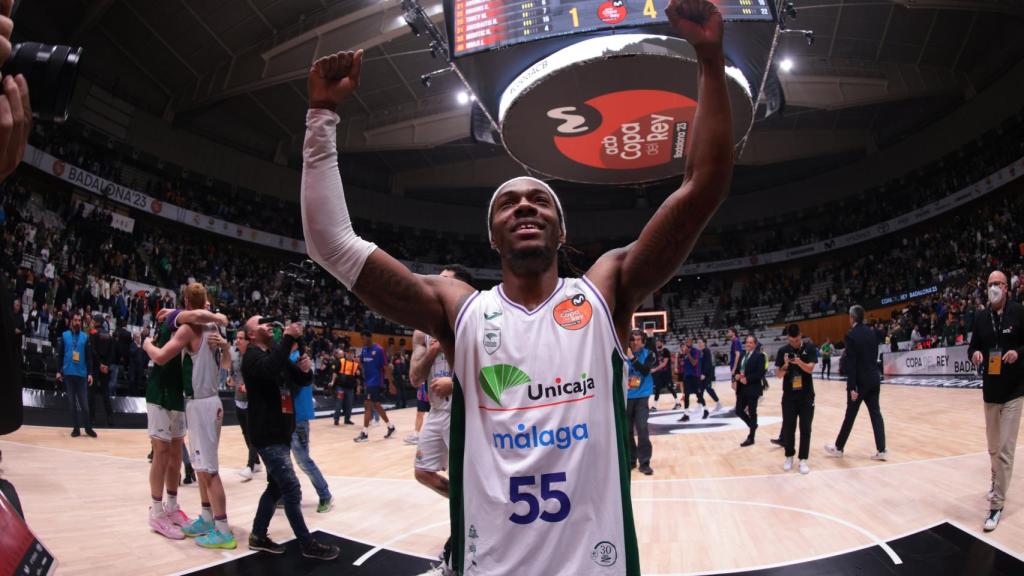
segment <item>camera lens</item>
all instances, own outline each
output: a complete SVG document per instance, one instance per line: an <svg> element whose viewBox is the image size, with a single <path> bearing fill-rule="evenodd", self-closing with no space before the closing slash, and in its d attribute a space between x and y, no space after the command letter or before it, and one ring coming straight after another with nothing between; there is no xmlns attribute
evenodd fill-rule
<svg viewBox="0 0 1024 576"><path fill-rule="evenodd" d="M63 122L67 119L72 95L74 90L82 48L59 45L49 45L33 42L27 42L13 45L11 55L2 68L3 76L23 74L29 86L31 103L34 117L44 121Z"/></svg>

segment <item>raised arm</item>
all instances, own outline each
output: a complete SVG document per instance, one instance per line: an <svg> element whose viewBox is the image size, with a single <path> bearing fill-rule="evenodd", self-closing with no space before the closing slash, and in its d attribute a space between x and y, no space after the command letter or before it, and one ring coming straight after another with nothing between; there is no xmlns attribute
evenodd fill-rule
<svg viewBox="0 0 1024 576"><path fill-rule="evenodd" d="M338 166L336 143L336 126L340 119L334 110L358 87L363 52L342 52L316 60L308 76L309 105L306 134L303 149L303 168L301 186L301 210L307 251L312 258L357 295L368 307L393 321L438 335L448 342L453 342L453 325L461 302L473 292L469 286L457 280L433 276L416 275L381 249L359 237L352 227Z"/></svg>
<svg viewBox="0 0 1024 576"><path fill-rule="evenodd" d="M729 193L734 156L731 113L726 84L722 43L723 23L717 8L708 0L671 0L666 13L675 31L694 47L699 67L698 100L684 180L681 186L667 198L641 232L639 238L627 247L609 251L586 274L599 288L614 310L615 322L622 336L632 313L646 296L663 285L675 274L692 250L701 232Z"/></svg>

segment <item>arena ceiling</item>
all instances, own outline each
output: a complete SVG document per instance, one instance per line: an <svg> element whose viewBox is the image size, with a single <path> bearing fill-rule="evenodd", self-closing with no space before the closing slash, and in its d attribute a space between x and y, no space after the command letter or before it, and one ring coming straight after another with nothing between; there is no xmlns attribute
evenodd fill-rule
<svg viewBox="0 0 1024 576"><path fill-rule="evenodd" d="M420 83L420 76L443 66L431 56L424 39L413 36L402 19L398 0L76 0L69 2L25 1L16 18L18 38L84 45L83 75L135 106L187 129L264 158L298 162L306 103L305 74L313 57L344 49L365 48L367 62L358 96L343 105L340 138L343 152L354 156L362 165L390 173L433 167L459 167L484 162L511 162L499 147L473 143L469 137L469 107L455 100L462 86L451 73L435 79L429 88ZM794 62L794 70L781 76L788 104L786 112L756 124L741 164L783 167L799 166L809 171L887 144L932 121L981 90L1024 56L1024 3L1014 0L795 0L799 13L791 27L813 29L817 40L809 46L801 35L784 36L778 52ZM423 0L423 7L441 24L440 0Z"/></svg>

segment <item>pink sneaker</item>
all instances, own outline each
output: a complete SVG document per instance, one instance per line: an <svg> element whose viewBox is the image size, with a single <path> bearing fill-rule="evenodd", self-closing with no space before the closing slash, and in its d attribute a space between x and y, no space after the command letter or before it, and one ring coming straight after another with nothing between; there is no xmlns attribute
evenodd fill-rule
<svg viewBox="0 0 1024 576"><path fill-rule="evenodd" d="M169 521L177 527L181 527L187 525L190 521L189 517L179 508L174 511L166 514Z"/></svg>
<svg viewBox="0 0 1024 576"><path fill-rule="evenodd" d="M150 515L149 520L149 526L154 531L169 539L180 540L184 539L185 537L180 528L173 523L166 515L154 516Z"/></svg>

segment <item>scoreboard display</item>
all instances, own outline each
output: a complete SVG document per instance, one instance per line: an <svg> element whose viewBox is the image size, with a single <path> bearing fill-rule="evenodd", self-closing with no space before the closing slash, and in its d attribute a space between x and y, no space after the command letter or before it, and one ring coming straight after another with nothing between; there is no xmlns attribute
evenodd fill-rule
<svg viewBox="0 0 1024 576"><path fill-rule="evenodd" d="M458 57L479 52L551 37L615 28L668 23L664 10L668 0L445 0L445 12L453 56ZM716 0L716 4L726 21L772 22L774 18L769 0Z"/></svg>

